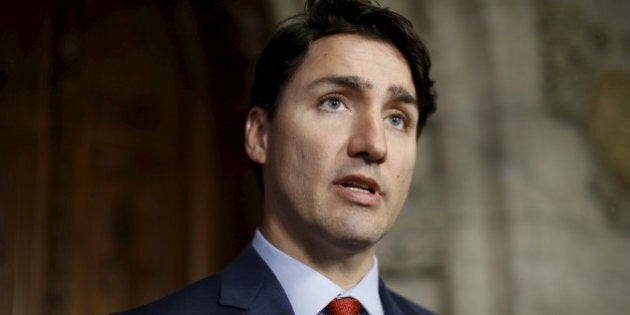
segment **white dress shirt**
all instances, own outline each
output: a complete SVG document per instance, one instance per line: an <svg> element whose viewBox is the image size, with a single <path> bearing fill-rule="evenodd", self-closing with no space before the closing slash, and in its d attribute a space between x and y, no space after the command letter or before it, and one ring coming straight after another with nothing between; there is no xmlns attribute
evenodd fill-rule
<svg viewBox="0 0 630 315"><path fill-rule="evenodd" d="M280 283L286 294L296 315L311 315L324 314L323 311L330 301L337 297L353 297L361 303L366 312L361 314L378 315L383 315L383 310L379 294L378 261L374 255L374 262L371 268L358 284L349 290L345 291L323 275L281 251L264 238L260 231L256 230L253 242L253 247L270 268Z"/></svg>

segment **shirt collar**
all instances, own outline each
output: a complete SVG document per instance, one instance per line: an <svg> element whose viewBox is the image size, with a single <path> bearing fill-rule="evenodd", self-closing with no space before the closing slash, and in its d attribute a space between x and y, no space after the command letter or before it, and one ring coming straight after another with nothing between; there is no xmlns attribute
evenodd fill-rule
<svg viewBox="0 0 630 315"><path fill-rule="evenodd" d="M252 245L261 257L270 268L282 286L290 302L295 314L319 314L331 300L337 297L353 297L361 303L368 314L373 315L383 314L378 288L378 261L374 255L374 262L370 270L357 285L346 292L323 275L281 251L268 241L257 229Z"/></svg>

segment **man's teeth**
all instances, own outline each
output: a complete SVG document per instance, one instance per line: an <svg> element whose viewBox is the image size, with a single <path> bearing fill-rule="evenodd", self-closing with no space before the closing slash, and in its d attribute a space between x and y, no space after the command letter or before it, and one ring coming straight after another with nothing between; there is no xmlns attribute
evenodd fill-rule
<svg viewBox="0 0 630 315"><path fill-rule="evenodd" d="M348 186L349 189L359 191L368 191L368 192L370 191L364 188L356 187L352 186Z"/></svg>
<svg viewBox="0 0 630 315"><path fill-rule="evenodd" d="M366 186L362 186L354 183L345 183L347 184L343 184L343 186L352 190L364 192L373 193L372 189Z"/></svg>

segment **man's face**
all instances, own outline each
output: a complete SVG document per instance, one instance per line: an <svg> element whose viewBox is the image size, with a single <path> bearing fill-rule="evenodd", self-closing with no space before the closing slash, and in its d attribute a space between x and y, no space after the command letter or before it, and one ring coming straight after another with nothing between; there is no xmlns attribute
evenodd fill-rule
<svg viewBox="0 0 630 315"><path fill-rule="evenodd" d="M272 123L263 115L259 121L260 133L255 140L260 145L255 152L248 149L249 157L263 165L265 212L263 227L272 226L300 242L324 242L338 247L365 248L375 244L393 224L406 199L416 159L416 132L418 117L415 90L407 61L393 45L356 35L344 34L325 37L312 44L302 64L287 84L280 98L275 118ZM247 124L252 123L251 112Z"/></svg>

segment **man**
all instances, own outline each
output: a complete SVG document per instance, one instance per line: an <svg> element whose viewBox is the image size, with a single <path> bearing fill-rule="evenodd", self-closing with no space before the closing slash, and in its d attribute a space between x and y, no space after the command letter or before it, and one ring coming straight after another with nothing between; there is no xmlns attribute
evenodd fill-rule
<svg viewBox="0 0 630 315"><path fill-rule="evenodd" d="M393 224L406 199L415 164L417 139L427 118L435 109L434 95L429 74L430 61L425 48L413 31L410 23L400 15L373 5L368 1L308 0L305 15L290 21L275 34L259 59L252 91L252 103L246 122L245 149L252 162L264 192L264 209L263 222L252 243L223 271L157 301L123 314L432 314L426 310L388 290L379 278L375 251L377 243Z"/></svg>

